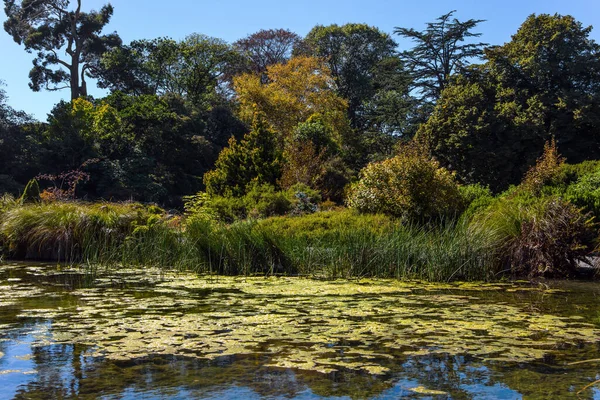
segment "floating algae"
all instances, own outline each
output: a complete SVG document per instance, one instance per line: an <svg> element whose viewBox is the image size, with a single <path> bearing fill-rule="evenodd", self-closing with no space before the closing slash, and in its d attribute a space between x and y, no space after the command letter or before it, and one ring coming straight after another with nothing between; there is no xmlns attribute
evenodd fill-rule
<svg viewBox="0 0 600 400"><path fill-rule="evenodd" d="M386 280L326 281L297 278L201 277L190 274L165 273L157 270L125 270L107 272L95 280L98 285L57 288L53 267L0 266L0 321L8 327L20 321L50 320L51 324L34 335L33 348L55 345L76 345L88 348L91 357L120 362L156 357L181 357L210 361L236 356L260 357L261 364L268 368L313 371L324 374L352 371L374 376L388 376L407 360L414 358L469 356L483 362L504 364L537 362L560 354L561 348L599 341L600 329L587 315L594 310L580 303L580 314L568 312L569 307L561 306L571 291L566 289L525 284L435 284ZM417 394L435 396L446 392L417 385L412 391ZM53 281L51 285L45 285L44 276ZM2 276L14 276L10 283Z"/></svg>
<svg viewBox="0 0 600 400"><path fill-rule="evenodd" d="M78 343L95 347L95 355L120 360L143 357L151 354L192 356L209 359L230 355L266 353L270 356L269 366L326 371L346 368L380 374L388 370L377 362L388 355L463 354L475 355L485 360L526 362L539 359L559 345L591 342L600 337L600 329L577 318L530 312L515 304L483 302L476 294L480 292L517 289L511 285L435 285L373 280L355 281L321 281L292 278L199 278L189 274L145 274L144 279L154 285L154 296L136 296L136 290L106 287L74 290L70 294L78 299L72 307L42 308L22 308L16 318L53 318L52 335L47 340L56 343ZM3 297L29 299L43 294L41 289L21 285L6 287ZM101 285L126 275L133 284L135 271L121 271L115 276L100 278ZM456 295L452 289L466 290L466 294ZM544 290L528 287L523 289L539 291ZM376 344L377 352L373 352L371 344ZM339 352L350 347L352 352Z"/></svg>

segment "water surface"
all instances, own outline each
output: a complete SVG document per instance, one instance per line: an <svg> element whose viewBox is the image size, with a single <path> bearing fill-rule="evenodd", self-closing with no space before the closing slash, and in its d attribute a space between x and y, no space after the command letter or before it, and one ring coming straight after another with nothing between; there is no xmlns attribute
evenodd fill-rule
<svg viewBox="0 0 600 400"><path fill-rule="evenodd" d="M101 271L93 276L81 269L44 264L9 263L0 266L0 398L101 398L105 399L170 398L346 398L350 399L425 398L455 399L486 398L569 398L600 399L600 385L587 386L600 378L600 284L592 282L567 282L480 284L435 284L381 280L326 281L297 278L223 278L161 272L157 270L123 270Z"/></svg>

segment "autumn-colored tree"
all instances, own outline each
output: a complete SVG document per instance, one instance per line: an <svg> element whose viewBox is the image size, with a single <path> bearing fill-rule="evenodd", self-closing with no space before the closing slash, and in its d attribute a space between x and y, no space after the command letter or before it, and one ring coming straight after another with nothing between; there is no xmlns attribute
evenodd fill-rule
<svg viewBox="0 0 600 400"><path fill-rule="evenodd" d="M273 65L267 68L268 84L262 84L260 75L248 73L234 78L234 87L239 104L240 117L247 122L252 119L256 111L264 113L266 120L276 133L280 134L280 144L285 137L289 137L300 123L307 121L313 114L320 114L323 122L332 129L333 134L339 139L349 127L346 115L347 102L335 93L333 80L328 69L319 59L311 57L294 57L288 63Z"/></svg>
<svg viewBox="0 0 600 400"><path fill-rule="evenodd" d="M316 187L317 180L323 174L323 167L325 160L325 148L318 153L313 142L305 140L303 141L295 141L287 146L284 154L285 158L285 163L280 183L282 187L287 188L291 187L298 183L301 183L313 188Z"/></svg>

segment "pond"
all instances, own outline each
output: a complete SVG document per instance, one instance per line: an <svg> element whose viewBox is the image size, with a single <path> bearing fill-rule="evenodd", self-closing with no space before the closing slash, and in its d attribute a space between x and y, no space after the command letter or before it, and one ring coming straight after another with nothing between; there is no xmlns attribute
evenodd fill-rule
<svg viewBox="0 0 600 400"><path fill-rule="evenodd" d="M329 398L360 399L415 398L466 399L569 398L600 399L600 384L592 384L600 378L600 284L595 282L481 283L436 284L385 280L330 281L296 278L199 277L193 274L164 272L152 269L98 271L93 275L83 269L49 264L7 263L0 266L0 399L94 398L113 399L212 398Z"/></svg>

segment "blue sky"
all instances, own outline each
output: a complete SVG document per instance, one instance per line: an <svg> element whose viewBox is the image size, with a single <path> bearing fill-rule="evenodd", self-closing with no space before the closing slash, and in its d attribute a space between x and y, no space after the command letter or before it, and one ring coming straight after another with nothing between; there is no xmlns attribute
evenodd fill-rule
<svg viewBox="0 0 600 400"><path fill-rule="evenodd" d="M483 34L481 40L491 44L501 44L508 41L528 15L534 13L571 14L585 25L599 25L592 33L593 38L600 43L600 1L596 0L425 0L416 1L394 0L300 0L296 1L282 0L227 1L183 0L160 1L152 0L111 0L116 12L106 31L117 31L125 42L137 39L167 36L178 39L195 32L221 38L231 42L261 29L286 28L304 36L314 25L342 24L350 22L367 23L391 34L396 26L422 29L426 23L451 10L457 10L456 16L460 21L472 18L487 20L477 30ZM33 57L12 41L12 37L0 30L0 47L2 58L0 65L0 79L5 81L10 103L14 108L24 110L43 121L54 104L70 95L67 91L33 93L28 86L28 75ZM83 0L83 9L98 9L106 0ZM411 44L395 37L400 51L409 48ZM101 95L100 90L92 90L90 94ZM5 20L5 14L1 12L1 22Z"/></svg>

